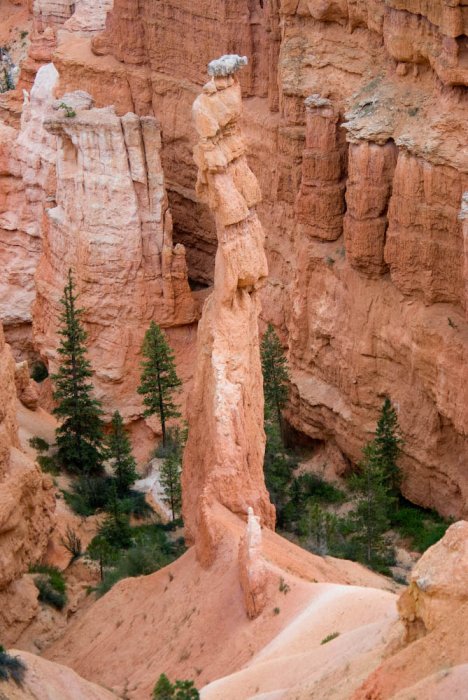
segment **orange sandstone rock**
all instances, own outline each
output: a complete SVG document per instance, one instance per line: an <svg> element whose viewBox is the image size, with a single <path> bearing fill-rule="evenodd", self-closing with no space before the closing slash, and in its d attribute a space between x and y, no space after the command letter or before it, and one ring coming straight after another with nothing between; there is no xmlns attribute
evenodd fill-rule
<svg viewBox="0 0 468 700"><path fill-rule="evenodd" d="M184 456L183 476L183 510L187 541L195 544L200 562L212 564L223 532L213 512L214 503L219 503L244 519L250 506L266 527L274 527L274 508L270 503L263 478L263 459L265 438L263 428L263 395L257 322L259 307L258 292L267 274L263 230L256 211L260 198L258 184L247 163L239 122L241 111L241 90L235 74L237 57L224 57L209 65L213 76L193 105L193 119L200 139L193 155L199 169L197 191L213 210L217 226L218 248L216 256L214 289L204 306L198 330L196 371L188 408L189 436Z"/></svg>
<svg viewBox="0 0 468 700"><path fill-rule="evenodd" d="M17 603L19 593L20 608L26 610L25 598L31 600L29 595L24 596L25 588L11 589L12 584L34 563L40 559L46 549L48 538L52 525L52 516L55 504L50 477L43 475L36 464L20 450L17 431L16 413L15 365L9 347L5 344L2 327L0 323L0 636L11 641L11 630L20 631L16 627L17 620L12 618L12 611ZM21 620L26 624L31 615L27 614ZM35 597L31 602L33 611L35 607Z"/></svg>
<svg viewBox="0 0 468 700"><path fill-rule="evenodd" d="M192 323L196 317L196 308L188 285L184 247L172 243L172 219L168 207L160 158L160 127L154 117L139 117L131 113L119 118L113 108L94 109L88 93L76 92L65 95L57 101L44 122L45 128L58 138L56 206L48 210L44 231L43 250L36 276L37 295L34 310L34 341L53 372L57 365L59 304L69 267L73 270L80 306L86 310L84 320L89 332L88 350L95 373L94 389L109 414L118 408L127 422L142 415L141 401L136 392L140 374L139 353L144 334L152 318L163 327ZM68 118L60 103L67 104L77 115Z"/></svg>

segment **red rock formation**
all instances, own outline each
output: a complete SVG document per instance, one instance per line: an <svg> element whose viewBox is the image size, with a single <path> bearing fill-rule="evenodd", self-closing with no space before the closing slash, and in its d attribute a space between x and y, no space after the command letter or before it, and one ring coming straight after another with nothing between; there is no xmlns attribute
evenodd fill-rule
<svg viewBox="0 0 468 700"><path fill-rule="evenodd" d="M62 96L48 112L44 127L58 138L56 206L47 211L48 219L44 227L43 252L36 273L37 295L34 310L34 341L54 371L57 361L59 304L69 267L73 270L81 307L86 310L85 320L89 327L88 349L95 372L94 389L109 413L118 407L127 422L141 416L141 401L136 393L140 372L138 358L143 336L152 318L164 327L192 323L197 316L188 284L184 247L172 244L172 220L168 207L159 155L160 147L160 128L156 119L128 114L120 119L112 108L92 109L92 100L87 93L77 92ZM64 102L77 113L69 118L60 106Z"/></svg>
<svg viewBox="0 0 468 700"><path fill-rule="evenodd" d="M263 230L256 211L260 198L258 183L248 166L239 125L241 113L241 90L234 75L239 57L224 57L210 64L213 76L193 105L193 119L200 139L193 156L199 168L197 193L211 208L215 216L218 239L213 292L205 303L198 330L196 374L188 408L189 436L184 456L183 478L183 511L187 542L196 544L198 557L204 565L213 562L222 533L214 511L215 503L221 504L236 514L245 517L250 506L265 526L274 527L274 507L270 504L263 477L263 461L265 438L263 428L263 396L257 321L259 309L258 293L267 275Z"/></svg>
<svg viewBox="0 0 468 700"><path fill-rule="evenodd" d="M464 513L467 487L463 468L468 449L466 427L466 242L459 217L461 192L467 190L466 61L466 13L459 2L317 0L230 4L213 2L188 3L184 0L119 0L109 15L105 33L92 39L70 33L53 54L61 75L61 91L87 88L100 107L115 103L117 113L158 114L163 132L162 160L174 222L174 240L185 243L191 278L205 283L211 281L216 238L209 213L194 193L195 173L191 158L193 136L189 126L190 104L203 79L205 62L216 52L236 50L248 54L251 64L242 80L246 95L246 134L252 166L264 197L259 209L266 226L270 277L262 294L264 319L273 321L288 345L294 377L292 424L311 437L336 444L348 459L355 462L375 423L383 393L388 393L397 406L405 443L403 460L405 496L453 515ZM316 133L306 123L304 100L313 93L329 99L336 131L314 151L303 143ZM331 172L337 149L344 153L340 124L345 113L350 172ZM346 181L346 214L341 194L343 177ZM187 26L183 43L173 37ZM328 197L316 198L319 187Z"/></svg>
<svg viewBox="0 0 468 700"><path fill-rule="evenodd" d="M386 700L392 698L401 700L457 697L457 677L459 669L468 664L468 605L466 585L468 558L468 522L461 521L452 525L441 540L425 552L413 570L409 587L401 595L398 604L400 616L406 632L402 648L387 651L387 657L352 696L352 700ZM466 688L466 674L461 677L462 697Z"/></svg>
<svg viewBox="0 0 468 700"><path fill-rule="evenodd" d="M18 632L18 618L12 619L12 612L17 608L23 609L24 625L29 621L28 606L34 611L36 604L36 596L31 601L31 591L26 587L14 583L32 564L39 560L45 551L52 524L52 515L55 503L50 477L43 475L38 467L19 448L16 418L15 364L9 348L5 343L2 327L0 323L0 636L8 645L12 634Z"/></svg>

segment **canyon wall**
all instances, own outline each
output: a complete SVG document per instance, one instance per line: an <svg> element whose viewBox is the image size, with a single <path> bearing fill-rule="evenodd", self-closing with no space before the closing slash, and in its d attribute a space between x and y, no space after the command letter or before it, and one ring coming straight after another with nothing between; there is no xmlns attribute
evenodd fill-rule
<svg viewBox="0 0 468 700"><path fill-rule="evenodd" d="M404 494L421 505L435 507L447 515L466 515L468 485L465 467L467 456L467 250L463 193L468 190L467 135L467 16L465 4L451 1L249 0L234 2L171 0L116 0L102 33L82 31L54 30L53 62L60 74L59 94L86 89L99 109L113 104L118 118L129 112L159 118L163 140L161 157L174 225L174 241L186 244L189 277L202 285L212 284L217 235L209 210L195 192L196 173L191 154L195 140L190 125L191 104L204 80L205 65L214 55L235 52L249 55L249 64L240 79L245 97L245 130L250 166L258 179L263 198L257 209L265 225L269 278L262 292L263 320L274 322L289 352L292 380L290 424L313 440L331 443L352 463L360 459L362 445L371 435L384 395L388 394L397 408L405 444L402 457Z"/></svg>
<svg viewBox="0 0 468 700"><path fill-rule="evenodd" d="M51 478L41 472L38 466L22 452L19 445L16 412L15 363L9 347L5 342L3 331L0 323L0 636L5 644L9 643L12 635L22 624L26 625L35 612L37 593L32 583L20 580L31 564L37 563L45 552L52 525L52 519L55 502Z"/></svg>
<svg viewBox="0 0 468 700"><path fill-rule="evenodd" d="M190 278L208 284L213 278L213 260L216 242L212 220L194 192L195 174L189 158L194 139L187 126L191 99L202 79L202 66L213 53L236 51L249 54L250 68L241 80L245 95L245 128L251 164L264 198L258 209L266 226L266 251L271 274L262 294L264 319L274 322L289 349L292 378L290 424L314 440L332 442L351 463L359 460L362 446L372 433L384 395L389 395L396 407L405 442L402 457L404 494L421 505L435 507L448 516L467 514L467 404L466 246L460 216L463 192L468 188L467 138L466 11L460 3L348 2L289 0L266 2L196 4L170 0L155 4L145 0L117 1L102 35L59 48L53 58L60 67L62 89L76 89L84 79L98 102L108 103L110 89L98 90L98 84L117 82L120 89L112 88L117 114L131 108L144 115L153 111L161 121L163 137L162 159L174 221L174 238L186 244ZM174 41L173 32L184 26L196 26L183 43ZM86 55L78 73L76 66L78 52Z"/></svg>
<svg viewBox="0 0 468 700"><path fill-rule="evenodd" d="M44 120L44 129L57 138L55 206L48 208L43 226L42 253L36 273L36 298L34 306L34 343L53 371L57 368L58 324L60 305L68 269L72 269L88 335L87 347L94 372L93 389L109 414L118 408L127 422L133 421L141 416L141 398L136 394L140 373L138 358L144 334L153 318L163 327L190 324L196 319L196 310L188 283L184 246L172 242L172 220L168 207L160 158L160 126L154 117L139 117L131 112L119 118L112 107L94 109L91 97L81 90L62 96L51 105Z"/></svg>

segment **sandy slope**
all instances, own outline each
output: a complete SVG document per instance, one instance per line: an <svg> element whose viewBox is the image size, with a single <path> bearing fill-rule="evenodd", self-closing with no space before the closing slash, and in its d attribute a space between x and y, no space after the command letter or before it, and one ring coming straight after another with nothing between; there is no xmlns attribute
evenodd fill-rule
<svg viewBox="0 0 468 700"><path fill-rule="evenodd" d="M153 575L121 581L79 620L72 623L62 638L47 650L46 657L70 666L85 677L138 700L147 700L157 678L163 671L173 678L193 678L199 688L215 679L237 671L246 665L293 621L302 628L296 617L312 605L317 617L324 616L312 643L316 647L324 636L333 631L340 620L314 602L316 596L338 596L344 607L347 587L329 588L316 582L367 585L382 589L389 586L389 582L356 564L315 557L269 531L264 532L264 553L272 573L266 610L255 620L249 621L246 615L239 580L237 558L238 539L245 526L234 516L225 513L226 534L220 556L210 570L201 568L192 549L171 565ZM394 611L394 595L388 591L368 589L371 600L379 600L378 609L384 616ZM365 589L355 588L352 601L366 598ZM341 630L350 629L356 624L346 617L342 620ZM289 584L290 591L284 594L279 589L281 577ZM380 615L377 611L364 621L373 622Z"/></svg>

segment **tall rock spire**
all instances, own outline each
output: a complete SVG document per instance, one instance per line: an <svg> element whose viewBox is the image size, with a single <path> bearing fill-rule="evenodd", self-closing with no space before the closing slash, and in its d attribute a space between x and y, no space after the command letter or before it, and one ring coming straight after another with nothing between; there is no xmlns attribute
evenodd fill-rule
<svg viewBox="0 0 468 700"><path fill-rule="evenodd" d="M202 564L209 565L216 556L216 549L223 535L222 519L226 512L220 506L245 519L249 506L264 526L274 528L275 514L264 483L263 466L265 439L263 424L263 392L258 333L259 291L268 273L264 247L264 233L256 211L261 196L257 180L248 166L239 122L242 108L241 89L235 73L248 60L237 56L224 56L208 65L211 78L193 104L193 120L200 139L194 150L194 158L198 168L197 194L211 209L215 217L218 245L215 263L214 291L206 302L198 330L196 374L188 411L189 435L184 457L183 480L183 510L188 542L196 544L198 557Z"/></svg>

